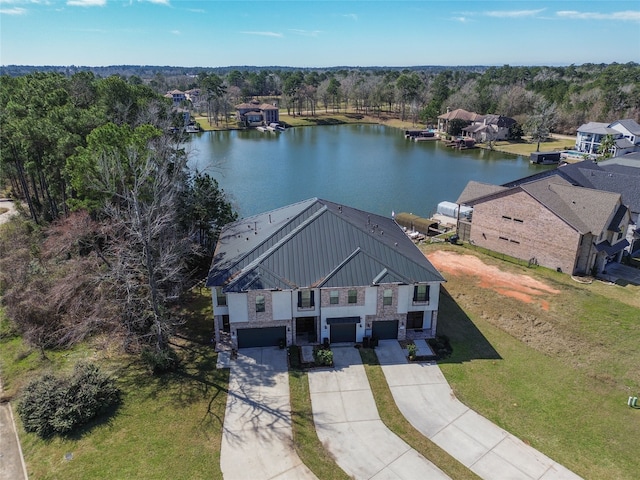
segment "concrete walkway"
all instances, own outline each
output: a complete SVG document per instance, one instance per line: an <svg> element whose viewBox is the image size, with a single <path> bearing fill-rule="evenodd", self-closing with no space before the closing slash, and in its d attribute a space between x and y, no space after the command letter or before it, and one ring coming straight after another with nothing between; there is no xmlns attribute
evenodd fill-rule
<svg viewBox="0 0 640 480"><path fill-rule="evenodd" d="M381 421L358 350L351 346L346 347L332 347L334 358L334 368L309 371L309 381L314 421L319 439L332 455L339 466L350 476L357 479L443 479L450 478L388 429Z"/></svg>
<svg viewBox="0 0 640 480"><path fill-rule="evenodd" d="M483 479L499 480L506 479L523 480L580 479L575 474L473 411L457 400L447 381L436 363L407 363L406 353L396 340L380 341L376 352L395 401L402 413L414 427Z"/></svg>
<svg viewBox="0 0 640 480"><path fill-rule="evenodd" d="M287 352L274 347L264 348L243 349L238 352L237 359L230 360L229 390L224 421L221 451L221 469L226 480L265 479L303 479L313 479L317 478L301 461L294 449L292 434L289 383L287 368Z"/></svg>
<svg viewBox="0 0 640 480"><path fill-rule="evenodd" d="M0 403L0 480L26 480L28 477L19 440L17 433L11 406L9 402ZM0 378L0 395L3 391L2 380Z"/></svg>

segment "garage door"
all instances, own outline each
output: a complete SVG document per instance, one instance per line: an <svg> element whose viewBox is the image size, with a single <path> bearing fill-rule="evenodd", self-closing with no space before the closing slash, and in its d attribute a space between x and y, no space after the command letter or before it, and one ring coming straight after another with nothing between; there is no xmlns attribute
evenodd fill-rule
<svg viewBox="0 0 640 480"><path fill-rule="evenodd" d="M372 324L372 336L380 340L389 339L397 339L398 335L398 320L391 320L389 321L374 321Z"/></svg>
<svg viewBox="0 0 640 480"><path fill-rule="evenodd" d="M286 338L286 327L269 327L261 328L237 329L238 347L241 348L261 347L270 346L278 346L280 341L281 340Z"/></svg>
<svg viewBox="0 0 640 480"><path fill-rule="evenodd" d="M356 342L356 326L355 322L350 324L334 324L330 325L330 343L352 342Z"/></svg>

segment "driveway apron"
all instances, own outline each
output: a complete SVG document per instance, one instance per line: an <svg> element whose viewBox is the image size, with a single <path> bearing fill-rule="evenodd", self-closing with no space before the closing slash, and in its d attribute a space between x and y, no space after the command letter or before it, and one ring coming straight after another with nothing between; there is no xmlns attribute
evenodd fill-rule
<svg viewBox="0 0 640 480"><path fill-rule="evenodd" d="M491 480L506 479L523 480L580 479L577 475L481 416L458 401L441 371L436 363L407 363L406 354L396 340L380 341L376 352L384 374L395 401L402 413L415 428L483 479Z"/></svg>
<svg viewBox="0 0 640 480"><path fill-rule="evenodd" d="M286 351L271 347L243 349L238 352L237 359L231 360L229 385L221 448L221 469L225 479L237 480L256 479L313 479L317 478L301 461L294 449L291 422L290 398Z"/></svg>
<svg viewBox="0 0 640 480"><path fill-rule="evenodd" d="M346 347L332 347L334 358L334 369L313 370L308 374L314 421L319 439L335 459L337 464L349 475L358 479L399 479L414 480L418 478L439 479L450 478L388 429L381 421L358 350L351 346Z"/></svg>

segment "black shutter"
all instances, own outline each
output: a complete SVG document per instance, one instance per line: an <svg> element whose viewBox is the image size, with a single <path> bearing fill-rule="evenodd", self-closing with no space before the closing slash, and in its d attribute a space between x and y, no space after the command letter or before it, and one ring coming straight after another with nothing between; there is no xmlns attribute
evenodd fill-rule
<svg viewBox="0 0 640 480"><path fill-rule="evenodd" d="M315 306L314 301L314 291L310 291L310 307L314 307Z"/></svg>
<svg viewBox="0 0 640 480"><path fill-rule="evenodd" d="M297 305L299 309L300 308L302 307L302 292L300 291L298 291L298 301Z"/></svg>
<svg viewBox="0 0 640 480"><path fill-rule="evenodd" d="M413 302L417 302L418 290L418 285L414 286L413 298Z"/></svg>

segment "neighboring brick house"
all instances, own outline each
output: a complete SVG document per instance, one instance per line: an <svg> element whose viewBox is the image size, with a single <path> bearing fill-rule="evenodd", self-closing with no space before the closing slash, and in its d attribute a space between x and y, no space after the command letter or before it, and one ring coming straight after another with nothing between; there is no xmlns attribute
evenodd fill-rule
<svg viewBox="0 0 640 480"><path fill-rule="evenodd" d="M249 103L243 103L235 106L236 110L237 121L242 125L248 127L252 127L264 125L268 125L279 122L279 110L277 106L265 103L260 104L259 102L254 101Z"/></svg>
<svg viewBox="0 0 640 480"><path fill-rule="evenodd" d="M217 244L207 282L212 291L216 337L218 342L221 330L230 332L235 347L269 346L284 342L288 345L330 342L361 342L366 337L405 339L409 336L433 337L436 332L440 285L444 279L398 225L391 219L320 199L311 199L235 222L224 227Z"/></svg>
<svg viewBox="0 0 640 480"><path fill-rule="evenodd" d="M616 121L612 123L590 122L579 127L577 132L575 148L580 152L587 154L598 154L602 142L608 134L614 139L614 143L611 154L615 157L634 152L640 152L640 126L634 119L625 119Z"/></svg>
<svg viewBox="0 0 640 480"><path fill-rule="evenodd" d="M469 243L517 258L570 274L586 274L603 271L608 261L620 261L624 248L630 246L625 236L631 222L629 209L624 205L620 194L576 186L560 176L554 175L522 182L510 187L483 186L475 182L467 186L458 199L458 203L473 206L472 221L466 225Z"/></svg>

